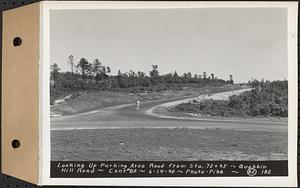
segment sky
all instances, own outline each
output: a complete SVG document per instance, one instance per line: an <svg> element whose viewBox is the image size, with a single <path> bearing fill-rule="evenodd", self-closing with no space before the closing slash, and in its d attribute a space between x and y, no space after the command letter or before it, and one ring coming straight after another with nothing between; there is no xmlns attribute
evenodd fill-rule
<svg viewBox="0 0 300 188"><path fill-rule="evenodd" d="M136 71L142 71L148 74L151 69L152 65L158 65L160 74L164 74L176 71L179 75L187 71L193 74L202 74L205 70L206 74L214 73L216 77L228 80L231 73L235 82L246 82L252 79L279 80L287 79L287 10L283 8L204 8L200 9L143 9L136 10L132 9L122 10L50 10L50 48L51 64L57 63L62 72L71 70L67 62L68 56L73 55L76 63L83 57L92 62L96 57L106 66L110 66L113 75L119 70L123 72Z"/></svg>

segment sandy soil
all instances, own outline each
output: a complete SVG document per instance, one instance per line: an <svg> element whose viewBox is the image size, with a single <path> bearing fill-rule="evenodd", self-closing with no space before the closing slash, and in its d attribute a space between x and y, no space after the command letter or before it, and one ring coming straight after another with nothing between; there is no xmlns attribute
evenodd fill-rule
<svg viewBox="0 0 300 188"><path fill-rule="evenodd" d="M217 93L209 95L210 94L199 95L198 97L194 97L182 100L175 101L167 103L162 104L156 107L168 107L175 106L182 103L186 103L190 101L199 101L212 99L213 100L229 100L229 97L233 95L238 95L246 91L249 91L253 88L244 88L246 89L242 89L230 91Z"/></svg>

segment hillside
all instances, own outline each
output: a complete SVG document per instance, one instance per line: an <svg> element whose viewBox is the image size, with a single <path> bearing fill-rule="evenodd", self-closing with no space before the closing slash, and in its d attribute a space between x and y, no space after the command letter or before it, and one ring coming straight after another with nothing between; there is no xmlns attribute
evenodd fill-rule
<svg viewBox="0 0 300 188"><path fill-rule="evenodd" d="M134 104L138 100L142 102L155 100L162 99L174 98L178 98L186 96L195 96L203 94L209 94L240 89L243 87L239 85L226 85L224 86L207 86L200 88L193 88L185 87L178 90L165 90L158 92L131 93L127 92L98 91L89 92L85 92L75 95L71 98L67 98L67 99L58 104L51 105L51 115L64 115L85 112L106 107L119 105L124 104Z"/></svg>
<svg viewBox="0 0 300 188"><path fill-rule="evenodd" d="M173 112L192 113L199 114L205 116L209 115L210 116L233 117L267 117L271 116L276 117L288 117L288 81L261 82L256 81L251 84L254 89L250 91L245 92L240 95L234 95L228 98L230 100L211 100L195 101L191 101L187 103L182 103L169 110Z"/></svg>

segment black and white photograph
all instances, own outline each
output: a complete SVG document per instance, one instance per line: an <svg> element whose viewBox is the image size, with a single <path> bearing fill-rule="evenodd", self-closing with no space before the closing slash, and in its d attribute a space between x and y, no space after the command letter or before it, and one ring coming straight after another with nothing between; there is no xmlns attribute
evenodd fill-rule
<svg viewBox="0 0 300 188"><path fill-rule="evenodd" d="M132 161L140 162L179 161L183 162L204 161L285 161L287 177L289 108L288 39L288 9L279 7L207 7L202 8L102 9L57 9L49 11L50 41L50 99L51 161L60 161L58 165L76 165L68 161ZM251 172L246 175L270 175L271 171L263 171ZM264 169L263 165L251 168L255 170ZM220 172L208 172L212 176Z"/></svg>

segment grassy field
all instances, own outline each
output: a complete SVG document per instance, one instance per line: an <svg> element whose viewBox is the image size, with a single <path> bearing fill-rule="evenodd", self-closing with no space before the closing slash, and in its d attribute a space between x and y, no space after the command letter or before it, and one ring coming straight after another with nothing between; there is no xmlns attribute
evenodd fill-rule
<svg viewBox="0 0 300 188"><path fill-rule="evenodd" d="M111 129L89 130L55 131L51 131L51 145L52 149L51 160L94 160L98 161L105 160L155 160L186 160L184 161L193 160L287 160L287 152L288 138L287 132L245 131L241 131L224 129L187 129L183 128L163 129Z"/></svg>

